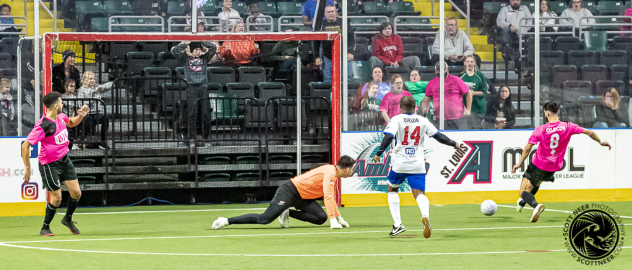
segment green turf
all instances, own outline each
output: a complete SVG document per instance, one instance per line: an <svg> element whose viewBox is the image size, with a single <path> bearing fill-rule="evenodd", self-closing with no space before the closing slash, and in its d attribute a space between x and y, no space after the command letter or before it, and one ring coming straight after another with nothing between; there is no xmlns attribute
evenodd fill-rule
<svg viewBox="0 0 632 270"><path fill-rule="evenodd" d="M418 207L402 207L402 219L408 231L397 237L389 237L392 221L388 207L358 208L342 208L341 212L352 227L341 230L330 230L328 224L318 226L291 220L289 229L281 229L276 221L266 226L250 225L232 225L218 231L211 230L211 224L219 216L229 217L264 210L240 210L247 208L265 208L265 204L251 205L157 206L94 208L79 208L74 218L82 234L74 236L60 224L61 215L57 215L50 228L57 236L48 238L38 236L43 217L0 217L0 242L16 246L0 246L0 269L60 268L141 269L153 268L164 269L396 269L562 269L593 268L574 261L568 252L523 252L559 250L565 249L562 228L569 213L546 211L538 223L529 223L530 209L518 214L513 208L500 207L496 215L489 217L480 214L480 205L431 206L432 238L424 239L421 232L420 213ZM606 267L610 269L632 269L632 248L627 248ZM632 202L605 202L623 216L632 217ZM583 203L546 203L547 209L573 210ZM623 218L627 235L632 231L632 218ZM259 254L265 256L221 256L216 254ZM309 256L268 256L264 255L313 255ZM624 237L625 246L632 246L631 242ZM152 211L144 213L119 213L136 211ZM39 241L35 242L7 243L14 241ZM467 254L439 254L435 253L471 253ZM476 254L472 252L500 252ZM520 253L505 253L513 250Z"/></svg>

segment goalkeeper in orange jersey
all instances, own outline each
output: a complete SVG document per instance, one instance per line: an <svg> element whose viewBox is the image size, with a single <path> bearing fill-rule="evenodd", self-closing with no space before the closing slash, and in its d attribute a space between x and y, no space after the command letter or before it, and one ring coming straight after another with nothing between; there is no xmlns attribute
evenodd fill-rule
<svg viewBox="0 0 632 270"><path fill-rule="evenodd" d="M356 163L354 159L345 155L339 159L337 165L324 165L309 171L290 180L280 185L275 194L269 206L263 214L248 214L231 218L220 217L213 222L212 229L217 230L229 225L238 224L268 224L278 217L281 227L285 228L289 228L289 217L318 225L324 224L329 218L331 229L339 229L350 226L341 216L335 200L335 191L338 178L343 178L351 176ZM316 199L322 197L325 205L326 213ZM297 210L289 210L292 206Z"/></svg>

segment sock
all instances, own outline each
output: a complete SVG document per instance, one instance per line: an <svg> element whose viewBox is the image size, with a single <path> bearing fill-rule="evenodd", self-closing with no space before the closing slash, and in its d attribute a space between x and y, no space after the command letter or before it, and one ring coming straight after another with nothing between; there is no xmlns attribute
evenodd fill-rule
<svg viewBox="0 0 632 270"><path fill-rule="evenodd" d="M71 197L69 197L68 200L68 204L65 217L63 217L67 219L66 220L70 221L72 220L72 216L78 204L79 200L79 199L76 200Z"/></svg>
<svg viewBox="0 0 632 270"><path fill-rule="evenodd" d="M43 228L49 228L49 225L52 221L56 213L57 207L53 206L52 204L48 203L46 208L45 217L45 218L42 229Z"/></svg>
<svg viewBox="0 0 632 270"><path fill-rule="evenodd" d="M521 197L524 201L532 207L534 208L537 207L538 204L533 194L529 192L522 192Z"/></svg>
<svg viewBox="0 0 632 270"><path fill-rule="evenodd" d="M388 192L388 200L390 211L394 221L394 226L399 226L403 223L401 222L400 207L400 200L397 192Z"/></svg>
<svg viewBox="0 0 632 270"><path fill-rule="evenodd" d="M417 201L423 217L429 217L429 201L427 197L423 194L419 194L416 199Z"/></svg>
<svg viewBox="0 0 632 270"><path fill-rule="evenodd" d="M526 205L526 201L524 199L518 204L522 207L524 207Z"/></svg>

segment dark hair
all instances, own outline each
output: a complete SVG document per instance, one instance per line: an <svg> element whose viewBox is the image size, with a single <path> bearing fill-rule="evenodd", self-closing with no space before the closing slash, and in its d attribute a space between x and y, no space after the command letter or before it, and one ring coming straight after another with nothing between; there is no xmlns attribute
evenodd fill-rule
<svg viewBox="0 0 632 270"><path fill-rule="evenodd" d="M501 93L500 93L503 88L507 88L509 91L509 95L505 101L504 102L503 107L502 109L506 116L509 112L513 111L513 107L511 99L511 92L509 86L505 85L504 85L499 88L497 93L494 99L492 99L493 106L498 110L501 110L500 106L501 96L500 98Z"/></svg>
<svg viewBox="0 0 632 270"><path fill-rule="evenodd" d="M382 82L384 82L385 70L382 68L378 66L376 66L372 68L371 71L371 77L372 79L372 74L374 70L375 69L377 68L378 70L379 68L382 73Z"/></svg>
<svg viewBox="0 0 632 270"><path fill-rule="evenodd" d="M550 4L550 0L544 0L540 0L540 4L544 1L546 2L547 9L547 13L552 13ZM540 15L542 15L542 11L543 12L541 8L540 10Z"/></svg>
<svg viewBox="0 0 632 270"><path fill-rule="evenodd" d="M405 96L401 98L400 103L400 108L403 110L405 108L414 110L416 106L416 102L414 98L411 96Z"/></svg>
<svg viewBox="0 0 632 270"><path fill-rule="evenodd" d="M11 10L11 6L7 4L4 4L0 5L0 12L3 8L7 7L9 10L10 12Z"/></svg>
<svg viewBox="0 0 632 270"><path fill-rule="evenodd" d="M71 86L71 84L76 86L76 81L74 79L70 78L69 78L65 80L64 85L64 89L67 89L70 84Z"/></svg>
<svg viewBox="0 0 632 270"><path fill-rule="evenodd" d="M559 105L555 102L549 101L550 102L546 102L543 106L544 111L549 111L554 114L557 114L559 109Z"/></svg>
<svg viewBox="0 0 632 270"><path fill-rule="evenodd" d="M378 31L379 35L382 35L382 31L387 27L392 25L388 22L383 22L379 27Z"/></svg>
<svg viewBox="0 0 632 270"><path fill-rule="evenodd" d="M345 155L343 155L338 161L337 163L338 167L342 169L353 168L356 162L354 159L349 156Z"/></svg>
<svg viewBox="0 0 632 270"><path fill-rule="evenodd" d="M46 108L49 108L59 100L61 96L61 94L57 92L51 92L43 97L43 102Z"/></svg>

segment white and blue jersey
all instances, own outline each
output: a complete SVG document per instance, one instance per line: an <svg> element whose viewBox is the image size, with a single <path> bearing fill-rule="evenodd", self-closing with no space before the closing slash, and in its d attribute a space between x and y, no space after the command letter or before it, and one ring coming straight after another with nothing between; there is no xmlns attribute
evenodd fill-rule
<svg viewBox="0 0 632 270"><path fill-rule="evenodd" d="M411 188L416 189L425 190L425 161L423 145L426 137L435 135L438 131L426 118L415 114L400 114L392 118L383 133L393 135L395 144L391 146L392 151L391 155L391 170L387 178L391 186L396 187L403 183L407 177Z"/></svg>

